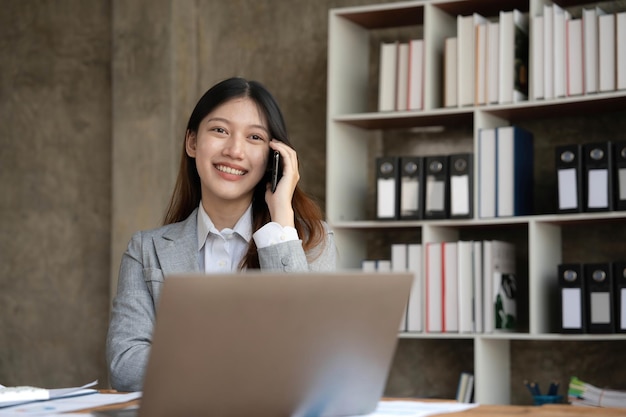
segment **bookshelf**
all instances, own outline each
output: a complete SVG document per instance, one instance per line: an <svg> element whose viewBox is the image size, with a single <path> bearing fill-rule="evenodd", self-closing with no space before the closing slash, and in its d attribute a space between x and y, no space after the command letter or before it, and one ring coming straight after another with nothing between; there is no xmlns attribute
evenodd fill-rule
<svg viewBox="0 0 626 417"><path fill-rule="evenodd" d="M592 124L595 117L622 112L626 105L626 90L543 100L530 99L519 103L442 108L442 57L445 38L456 35L456 16L477 12L488 18L496 18L504 3L496 0L433 0L429 1L409 1L333 9L329 10L326 217L335 234L339 252L339 267L348 269L359 268L362 260L374 256L371 241L377 239L393 242L394 236L404 236L418 243L484 238L509 240L516 244L518 269L523 295L517 306L523 328L517 333L457 334L401 333L399 337L417 339L470 339L474 345L475 401L484 404L510 403L510 342L519 340L560 341L626 340L626 334L565 336L557 333L555 326L554 299L557 265L575 259L589 247L598 244L599 233L593 233L593 241L583 242L584 231L598 227L605 231L625 231L626 212L615 211L599 213L555 214L549 203L555 198L553 169L553 148L558 140L550 133L573 120L588 120ZM480 128L514 125L549 126L535 136L536 176L548 176L546 183L535 185L536 214L531 216L485 219L477 218L477 169L474 170L474 219L456 220L376 221L374 213L374 158L391 151L398 152L398 137L407 139L406 152L429 154L440 149L470 151L477 155L477 136ZM377 56L381 35L394 28L424 40L424 109L417 111L378 112L374 103L378 87ZM506 3L506 10L517 9L532 16L538 14L546 3L540 0L515 0ZM623 245L612 248L587 251L593 256L617 259L625 249ZM580 10L588 1L556 1L562 7ZM607 140L603 135L580 135L571 142ZM454 138L453 143L437 144L447 134ZM532 90L533 66L530 62L530 82ZM533 33L530 26L531 47Z"/></svg>

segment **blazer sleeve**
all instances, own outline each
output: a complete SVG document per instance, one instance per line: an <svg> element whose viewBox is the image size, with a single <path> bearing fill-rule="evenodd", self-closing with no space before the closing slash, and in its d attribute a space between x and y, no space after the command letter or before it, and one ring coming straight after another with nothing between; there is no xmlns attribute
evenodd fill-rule
<svg viewBox="0 0 626 417"><path fill-rule="evenodd" d="M306 254L304 251L301 240L289 241L273 245L259 249L259 259L261 270L270 270L286 272L299 272L316 271L320 272L329 271L334 271L336 268L336 254L337 250L334 239L334 234L325 223L326 237L324 245L314 248Z"/></svg>
<svg viewBox="0 0 626 417"><path fill-rule="evenodd" d="M112 306L110 324L106 344L106 352L110 381L112 388L121 391L140 391L142 387L144 374L150 349L155 318L155 305L151 286L155 281L162 283L163 275L161 269L145 267L142 260L143 244L142 232L138 232L132 238L122 258L120 269L117 293Z"/></svg>

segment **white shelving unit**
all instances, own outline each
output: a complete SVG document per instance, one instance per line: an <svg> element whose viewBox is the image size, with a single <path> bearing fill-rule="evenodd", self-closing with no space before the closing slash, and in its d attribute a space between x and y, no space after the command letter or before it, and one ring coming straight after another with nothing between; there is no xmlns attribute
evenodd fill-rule
<svg viewBox="0 0 626 417"><path fill-rule="evenodd" d="M569 227L589 227L598 222L626 223L626 212L586 213L566 215L550 214L510 218L454 220L381 222L367 216L368 193L374 185L370 175L374 162L369 150L372 144L380 144L385 130L441 126L464 126L473 131L474 140L480 128L502 126L547 117L557 118L584 115L592 110L601 113L626 109L626 91L622 91L549 100L535 100L509 105L491 105L457 108L442 108L442 60L444 39L449 36L456 36L456 16L476 12L493 19L504 6L508 10L516 8L533 16L538 14L544 4L542 0L515 0L507 2L496 0L433 0L429 1L408 1L367 6L332 9L329 13L326 213L328 222L334 230L340 252L339 265L344 268L358 268L367 255L367 235L405 230L414 231L416 241L424 243L456 240L463 234L481 230L519 230L527 245L528 293L528 331L523 333L491 334L400 334L404 338L472 339L474 344L475 401L485 404L510 403L510 342L516 340L625 340L626 335L588 335L568 336L552 333L547 321L553 301L549 296L555 282L557 266L563 258L562 230ZM425 55L424 110L380 113L368 108L368 98L372 95L371 55L373 51L371 36L376 30L414 26L416 33L423 34ZM556 2L563 7L576 7L589 1L564 0ZM477 192L474 186L474 213L476 213ZM473 140L474 155L477 155L477 141Z"/></svg>

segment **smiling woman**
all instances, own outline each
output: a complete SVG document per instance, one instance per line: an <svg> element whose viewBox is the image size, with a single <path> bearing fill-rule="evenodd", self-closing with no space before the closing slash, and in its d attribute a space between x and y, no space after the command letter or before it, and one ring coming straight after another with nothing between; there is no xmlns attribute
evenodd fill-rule
<svg viewBox="0 0 626 417"><path fill-rule="evenodd" d="M216 84L202 96L191 114L182 144L181 161L177 180L162 228L134 233L121 261L117 294L114 298L107 342L107 355L112 387L121 391L138 391L142 389L144 372L150 350L155 311L163 281L168 274L186 272L219 273L255 269L290 272L335 270L336 250L332 232L322 218L320 207L299 188L298 156L290 143L282 113L275 99L260 83L239 78L231 78ZM269 153L279 152L282 163L282 175L273 193L266 175Z"/></svg>

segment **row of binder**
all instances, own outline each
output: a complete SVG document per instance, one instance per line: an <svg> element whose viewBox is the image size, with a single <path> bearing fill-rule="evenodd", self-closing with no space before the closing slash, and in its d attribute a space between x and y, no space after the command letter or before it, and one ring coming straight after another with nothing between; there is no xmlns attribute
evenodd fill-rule
<svg viewBox="0 0 626 417"><path fill-rule="evenodd" d="M414 281L410 292L405 315L399 330L405 332L450 333L491 333L497 331L517 331L517 289L515 247L511 242L496 240L460 241L413 243L395 243L391 245L391 255L389 259L362 260L362 270L370 272L376 271L411 272L414 276Z"/></svg>
<svg viewBox="0 0 626 417"><path fill-rule="evenodd" d="M501 126L492 128L480 128L478 136L478 217L483 218L505 217L529 215L534 214L534 138L533 133L519 126Z"/></svg>
<svg viewBox="0 0 626 417"><path fill-rule="evenodd" d="M592 263L567 263L558 265L558 279L560 294L561 313L560 327L561 333L605 333L626 332L626 262L618 262Z"/></svg>
<svg viewBox="0 0 626 417"><path fill-rule="evenodd" d="M459 154L424 156L389 156L376 158L376 217L380 220L405 220L426 219L471 218L473 214L473 184L473 153L461 153Z"/></svg>
<svg viewBox="0 0 626 417"><path fill-rule="evenodd" d="M626 142L615 142L608 141L599 143L572 144L555 147L555 164L557 176L558 199L557 212L562 213L609 211L618 210L626 210Z"/></svg>

